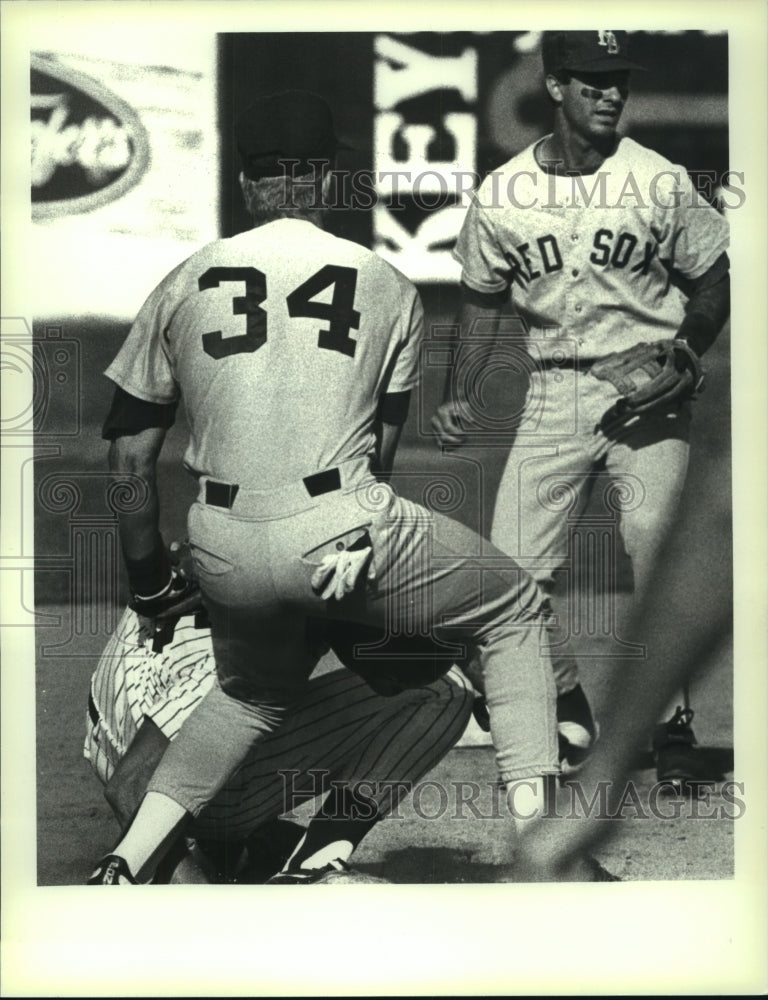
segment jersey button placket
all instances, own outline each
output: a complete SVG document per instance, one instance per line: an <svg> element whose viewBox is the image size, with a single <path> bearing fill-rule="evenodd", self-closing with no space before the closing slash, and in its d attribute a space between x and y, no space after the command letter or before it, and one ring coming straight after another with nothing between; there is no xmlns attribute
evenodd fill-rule
<svg viewBox="0 0 768 1000"><path fill-rule="evenodd" d="M573 311L576 315L572 323L572 327L574 332L580 328L580 322L583 312L583 305L575 295L570 298L573 304ZM580 248L581 234L577 231L573 231L570 237L575 257ZM578 278L580 274L580 268L576 266L579 262L577 258L571 268L570 274L572 279ZM583 341L579 338L580 343Z"/></svg>
<svg viewBox="0 0 768 1000"><path fill-rule="evenodd" d="M582 234L575 229L570 235L570 239L572 251L570 255L570 270L571 286L574 290L569 299L569 305L572 305L571 330L577 341L579 347L583 347L584 343L583 330L585 317L584 312L584 305L574 287L581 283L574 280L579 278L582 270L581 251Z"/></svg>

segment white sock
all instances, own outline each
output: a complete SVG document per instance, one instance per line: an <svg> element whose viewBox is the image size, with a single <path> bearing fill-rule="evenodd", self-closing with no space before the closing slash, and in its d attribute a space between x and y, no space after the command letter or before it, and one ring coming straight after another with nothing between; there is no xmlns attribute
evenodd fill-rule
<svg viewBox="0 0 768 1000"><path fill-rule="evenodd" d="M135 879L155 852L159 849L187 814L186 810L174 800L164 794L156 792L148 792L144 798L134 819L125 835L113 852L125 860Z"/></svg>

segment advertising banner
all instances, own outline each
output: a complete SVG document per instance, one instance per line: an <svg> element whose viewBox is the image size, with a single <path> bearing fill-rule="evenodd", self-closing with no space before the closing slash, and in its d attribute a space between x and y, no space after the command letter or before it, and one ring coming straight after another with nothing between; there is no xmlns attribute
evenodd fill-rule
<svg viewBox="0 0 768 1000"><path fill-rule="evenodd" d="M30 61L32 247L37 264L47 275L35 303L35 319L97 316L120 320L130 319L160 276L218 233L218 151L215 98L215 39L190 37L186 46L157 51L157 41L151 33L125 47L91 32L78 39L65 38L60 49L33 51Z"/></svg>

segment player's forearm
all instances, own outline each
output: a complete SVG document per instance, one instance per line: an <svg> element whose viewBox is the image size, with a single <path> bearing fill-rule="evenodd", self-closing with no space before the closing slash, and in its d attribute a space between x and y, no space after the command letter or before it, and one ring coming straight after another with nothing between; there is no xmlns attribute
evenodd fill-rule
<svg viewBox="0 0 768 1000"><path fill-rule="evenodd" d="M124 514L119 517L119 532L123 554L127 562L139 561L151 556L154 552L159 534L159 505L156 490L152 489L145 509L136 514Z"/></svg>
<svg viewBox="0 0 768 1000"><path fill-rule="evenodd" d="M730 314L730 286L729 275L727 271L713 282L701 281L694 290L686 305L685 316L677 334L678 339L685 339L698 356L702 356L713 344Z"/></svg>
<svg viewBox="0 0 768 1000"><path fill-rule="evenodd" d="M157 595L167 588L172 576L172 566L159 527L159 500L154 479L143 478L147 491L147 501L141 512L122 514L119 519L119 533L124 560L133 594L147 598Z"/></svg>
<svg viewBox="0 0 768 1000"><path fill-rule="evenodd" d="M137 496L136 509L122 511L119 516L119 535L132 590L144 596L154 595L167 585L171 575L170 564L159 529L159 499L156 474L156 462L164 437L164 432L153 429L136 435L116 438L111 444L109 454L109 467L116 487L123 483L127 496Z"/></svg>
<svg viewBox="0 0 768 1000"><path fill-rule="evenodd" d="M377 450L372 467L373 473L379 481L385 482L389 480L392 470L395 456L403 425L393 425L379 419L376 424Z"/></svg>
<svg viewBox="0 0 768 1000"><path fill-rule="evenodd" d="M119 531L124 554L128 559L139 559L151 553L159 527L159 497L157 489L156 470L154 463L145 461L120 447L120 442L124 439L119 439L110 445L109 460L109 467L116 485L123 484L129 495L140 495L142 503L137 510L121 512L119 519Z"/></svg>

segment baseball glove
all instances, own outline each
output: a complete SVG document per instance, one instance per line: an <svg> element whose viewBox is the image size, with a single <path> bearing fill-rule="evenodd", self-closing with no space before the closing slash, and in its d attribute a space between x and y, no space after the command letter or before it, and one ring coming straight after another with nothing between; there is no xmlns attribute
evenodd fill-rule
<svg viewBox="0 0 768 1000"><path fill-rule="evenodd" d="M594 377L612 383L621 397L609 413L613 416L642 413L693 397L704 389L704 374L698 357L685 340L663 340L650 343L640 343L626 350L612 354L594 363L589 371Z"/></svg>

